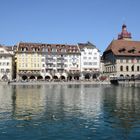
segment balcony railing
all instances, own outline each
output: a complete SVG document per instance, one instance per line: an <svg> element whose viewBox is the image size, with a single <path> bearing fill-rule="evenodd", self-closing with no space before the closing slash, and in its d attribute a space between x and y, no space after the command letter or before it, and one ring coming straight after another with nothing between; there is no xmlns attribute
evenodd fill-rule
<svg viewBox="0 0 140 140"><path fill-rule="evenodd" d="M46 61L46 64L53 64L55 62L51 61Z"/></svg>
<svg viewBox="0 0 140 140"><path fill-rule="evenodd" d="M36 70L30 71L26 71L22 70L24 71L19 71L18 74L22 74L33 75L31 74L35 75L38 74L36 75L40 74L40 71L34 71Z"/></svg>

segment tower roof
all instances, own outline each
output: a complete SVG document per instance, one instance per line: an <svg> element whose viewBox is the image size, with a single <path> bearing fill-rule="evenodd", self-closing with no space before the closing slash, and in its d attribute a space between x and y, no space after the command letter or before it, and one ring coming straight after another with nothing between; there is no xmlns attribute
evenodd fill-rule
<svg viewBox="0 0 140 140"><path fill-rule="evenodd" d="M122 26L122 31L118 36L118 40L122 39L124 40L127 39L125 40L130 39L133 37L131 37L131 33L127 31L127 27L124 23Z"/></svg>

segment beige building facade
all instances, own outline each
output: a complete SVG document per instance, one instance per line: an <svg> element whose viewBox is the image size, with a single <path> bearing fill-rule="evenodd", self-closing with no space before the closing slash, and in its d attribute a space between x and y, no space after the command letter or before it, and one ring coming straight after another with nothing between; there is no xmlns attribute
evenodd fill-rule
<svg viewBox="0 0 140 140"><path fill-rule="evenodd" d="M140 41L133 41L131 35L131 33L127 32L127 30L126 25L123 25L121 34L118 35L118 39L117 40L113 40L109 45L104 52L102 57L104 64L104 68L103 72L108 76L113 77L111 76L115 77L128 78L139 77L140 71Z"/></svg>

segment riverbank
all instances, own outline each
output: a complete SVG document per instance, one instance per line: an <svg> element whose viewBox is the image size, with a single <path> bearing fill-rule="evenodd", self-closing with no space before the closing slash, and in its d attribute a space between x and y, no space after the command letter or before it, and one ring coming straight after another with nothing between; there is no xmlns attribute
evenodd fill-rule
<svg viewBox="0 0 140 140"><path fill-rule="evenodd" d="M40 81L33 81L29 82L11 82L6 84L15 85L44 85L42 84L47 85L51 84L56 85L66 85L70 84L75 85L83 84L87 84L102 85L106 85L110 84L110 81L75 81L61 82L54 82L50 81L52 82Z"/></svg>

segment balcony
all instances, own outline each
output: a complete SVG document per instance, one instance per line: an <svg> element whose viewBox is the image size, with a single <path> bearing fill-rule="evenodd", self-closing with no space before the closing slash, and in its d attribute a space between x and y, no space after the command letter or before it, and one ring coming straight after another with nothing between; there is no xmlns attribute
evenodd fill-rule
<svg viewBox="0 0 140 140"><path fill-rule="evenodd" d="M53 61L46 61L46 64L53 64Z"/></svg>
<svg viewBox="0 0 140 140"><path fill-rule="evenodd" d="M64 64L66 62L64 61L57 61L57 64Z"/></svg>
<svg viewBox="0 0 140 140"><path fill-rule="evenodd" d="M54 68L50 66L48 66L47 65L46 70L52 70Z"/></svg>
<svg viewBox="0 0 140 140"><path fill-rule="evenodd" d="M57 61L62 60L64 60L64 57L59 57L58 56Z"/></svg>
<svg viewBox="0 0 140 140"><path fill-rule="evenodd" d="M53 60L53 57L46 57L46 60Z"/></svg>

